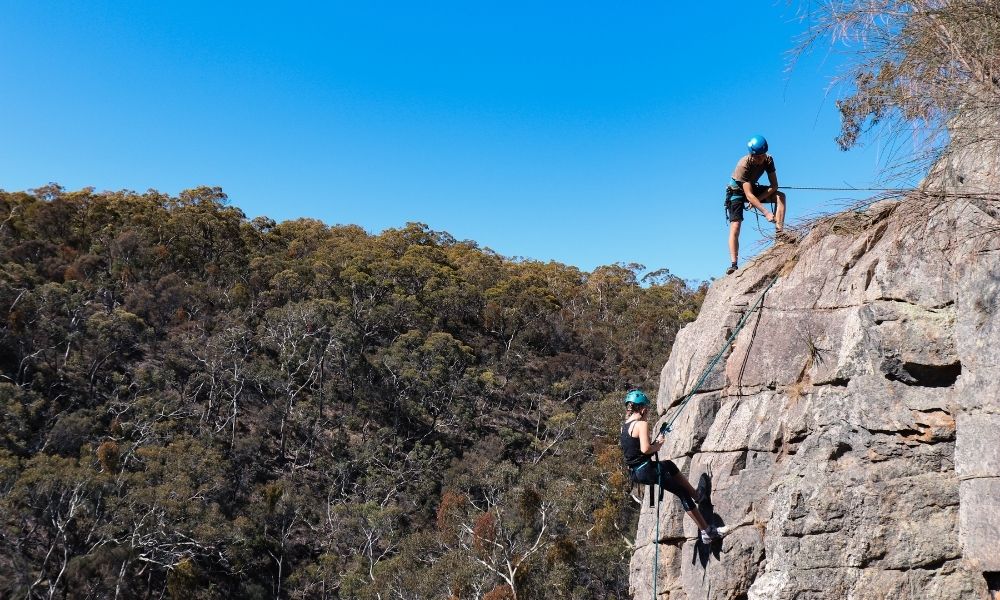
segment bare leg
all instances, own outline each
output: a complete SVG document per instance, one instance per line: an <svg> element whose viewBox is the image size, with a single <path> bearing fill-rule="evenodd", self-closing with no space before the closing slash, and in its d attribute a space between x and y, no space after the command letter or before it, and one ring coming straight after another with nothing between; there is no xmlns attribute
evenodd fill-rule
<svg viewBox="0 0 1000 600"><path fill-rule="evenodd" d="M708 530L708 525L703 516L699 510L693 510L686 513L696 524L701 531Z"/></svg>
<svg viewBox="0 0 1000 600"><path fill-rule="evenodd" d="M775 215L768 210L762 203L762 201L766 201L768 195L764 194L759 201L751 198L747 194L747 200L751 205L762 213L765 217L768 222L775 222Z"/></svg>
<svg viewBox="0 0 1000 600"><path fill-rule="evenodd" d="M729 246L732 263L736 263L738 259L739 243L739 236L741 228L741 222L731 222L730 225Z"/></svg>
<svg viewBox="0 0 1000 600"><path fill-rule="evenodd" d="M696 496L696 491L692 486L686 477L682 474L679 473L672 476L675 482L692 498ZM700 530L708 530L708 524L699 510L695 509L696 510L687 511L687 515L695 522Z"/></svg>
<svg viewBox="0 0 1000 600"><path fill-rule="evenodd" d="M697 497L696 496L696 490L692 486L686 477L682 474L678 473L679 474L673 475L674 480L693 498Z"/></svg>
<svg viewBox="0 0 1000 600"><path fill-rule="evenodd" d="M786 202L785 204L786 197L784 193L779 191L776 195L776 227L776 231L782 231L785 213Z"/></svg>

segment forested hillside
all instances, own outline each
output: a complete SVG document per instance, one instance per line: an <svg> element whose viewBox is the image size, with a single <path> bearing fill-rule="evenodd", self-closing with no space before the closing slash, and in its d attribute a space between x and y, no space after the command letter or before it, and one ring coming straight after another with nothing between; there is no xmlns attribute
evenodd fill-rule
<svg viewBox="0 0 1000 600"><path fill-rule="evenodd" d="M608 266L588 273L560 264L512 260L415 223L374 236L355 226L327 226L315 220L248 220L218 189L201 188L173 197L162 194L71 192L53 186L28 193L0 193L0 598L109 598L622 598L627 596L627 566L637 506L626 498L617 440L621 393L633 386L653 387L679 327L693 319L705 294L663 271L638 282L639 266Z"/></svg>

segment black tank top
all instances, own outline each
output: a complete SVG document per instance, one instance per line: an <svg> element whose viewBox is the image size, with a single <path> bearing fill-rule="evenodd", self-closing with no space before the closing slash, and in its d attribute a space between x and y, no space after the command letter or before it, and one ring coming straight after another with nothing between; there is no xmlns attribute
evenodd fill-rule
<svg viewBox="0 0 1000 600"><path fill-rule="evenodd" d="M629 433L631 425L638 421L624 422L621 429L620 443L626 465L630 467L635 467L646 461L650 455L641 453L641 447L639 438L633 437Z"/></svg>

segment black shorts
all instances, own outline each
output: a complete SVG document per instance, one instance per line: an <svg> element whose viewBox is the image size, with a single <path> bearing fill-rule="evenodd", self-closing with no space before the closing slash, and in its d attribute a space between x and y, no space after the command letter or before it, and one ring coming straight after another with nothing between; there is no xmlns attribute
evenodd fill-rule
<svg viewBox="0 0 1000 600"><path fill-rule="evenodd" d="M659 473L657 469L657 463L650 461L632 469L632 478L636 483L645 484L655 484L677 496L686 512L696 509L695 502L679 483L672 477L680 472L677 466L671 460L661 460L659 464Z"/></svg>
<svg viewBox="0 0 1000 600"><path fill-rule="evenodd" d="M726 208L729 222L743 222L744 207L747 199L742 189L735 191L730 187L730 192L727 197L727 204ZM757 184L753 184L752 189L755 196L759 196L767 192L768 186ZM769 199L763 202L772 204L777 201L774 199Z"/></svg>

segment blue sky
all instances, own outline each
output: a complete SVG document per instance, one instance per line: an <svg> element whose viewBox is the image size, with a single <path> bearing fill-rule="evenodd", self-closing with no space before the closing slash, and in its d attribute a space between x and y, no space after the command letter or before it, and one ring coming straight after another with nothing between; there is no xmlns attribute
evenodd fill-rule
<svg viewBox="0 0 1000 600"><path fill-rule="evenodd" d="M782 185L867 187L876 184L880 163L878 138L847 154L837 149L838 117L829 85L843 58L820 50L787 71L788 51L804 28L794 4L762 2L395 2L373 1L305 4L208 3L0 2L0 134L0 189L21 191L55 181L69 188L157 190L173 193L200 185L219 185L249 217L318 218L330 224L354 222L372 233L416 220L510 256L562 261L589 270L604 263L637 262L694 280L719 276L728 263L721 191L750 134L767 135ZM788 191L790 220L839 206L845 193ZM744 257L758 249L756 228L750 222L743 235Z"/></svg>

